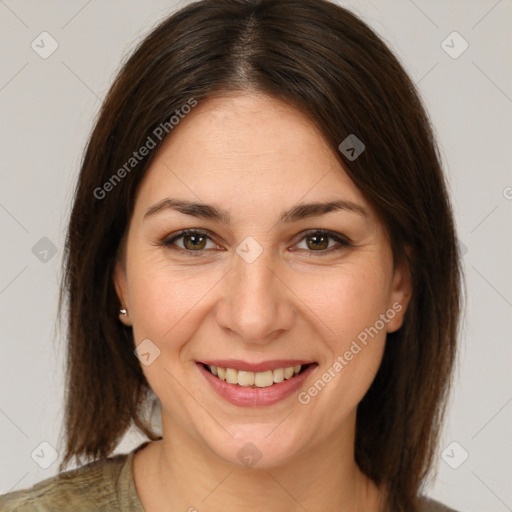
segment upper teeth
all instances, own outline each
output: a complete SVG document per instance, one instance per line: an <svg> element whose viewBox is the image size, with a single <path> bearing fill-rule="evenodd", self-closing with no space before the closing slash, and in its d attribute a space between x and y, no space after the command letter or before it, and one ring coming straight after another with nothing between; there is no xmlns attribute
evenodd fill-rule
<svg viewBox="0 0 512 512"><path fill-rule="evenodd" d="M218 378L231 384L237 384L246 387L252 386L261 387L267 387L280 382L293 376L299 373L301 369L301 365L299 365L260 372L255 372L245 371L208 365L208 367L213 375L217 376Z"/></svg>

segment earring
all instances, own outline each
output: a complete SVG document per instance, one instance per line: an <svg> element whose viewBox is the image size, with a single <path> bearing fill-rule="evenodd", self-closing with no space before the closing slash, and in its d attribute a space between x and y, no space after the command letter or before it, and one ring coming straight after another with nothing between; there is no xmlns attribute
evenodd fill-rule
<svg viewBox="0 0 512 512"><path fill-rule="evenodd" d="M129 319L128 310L123 308L124 309L119 309L119 318L120 322L127 326L131 326L131 320Z"/></svg>

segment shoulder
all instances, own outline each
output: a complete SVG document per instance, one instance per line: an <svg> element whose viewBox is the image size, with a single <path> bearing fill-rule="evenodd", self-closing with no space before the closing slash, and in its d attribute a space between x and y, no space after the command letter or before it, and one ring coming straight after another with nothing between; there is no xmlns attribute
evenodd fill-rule
<svg viewBox="0 0 512 512"><path fill-rule="evenodd" d="M457 511L445 505L438 501L432 499L425 496L421 496L420 499L420 505L419 512L457 512Z"/></svg>
<svg viewBox="0 0 512 512"><path fill-rule="evenodd" d="M120 510L117 489L117 482L124 465L129 457L126 453L90 463L73 470L61 473L55 476L42 481L30 488L13 492L0 496L0 509L4 512L44 512L49 511L56 512L73 510L78 512L91 510L100 511L113 511Z"/></svg>

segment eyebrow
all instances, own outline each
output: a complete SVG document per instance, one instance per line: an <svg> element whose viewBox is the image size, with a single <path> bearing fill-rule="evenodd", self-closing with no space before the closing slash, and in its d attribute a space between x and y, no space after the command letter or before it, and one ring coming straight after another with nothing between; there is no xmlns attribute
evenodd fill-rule
<svg viewBox="0 0 512 512"><path fill-rule="evenodd" d="M213 220L228 225L230 224L230 216L229 212L211 205L180 199L170 198L166 198L149 207L144 216L144 219L162 211L171 209L183 214L205 219ZM346 200L339 199L327 202L300 203L283 212L280 218L280 223L291 223L306 218L322 215L336 211L346 211L368 217L368 211L360 205Z"/></svg>

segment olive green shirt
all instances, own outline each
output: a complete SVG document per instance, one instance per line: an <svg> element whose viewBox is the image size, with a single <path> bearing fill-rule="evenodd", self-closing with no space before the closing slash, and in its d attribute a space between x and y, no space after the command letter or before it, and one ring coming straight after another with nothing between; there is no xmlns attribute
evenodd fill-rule
<svg viewBox="0 0 512 512"><path fill-rule="evenodd" d="M5 512L107 512L122 511L145 512L137 494L133 478L132 463L135 452L145 446L149 442L144 442L128 454L115 455L106 459L90 463L76 469L62 473L38 483L28 489L16 491L0 496L0 511ZM423 497L421 503L422 507L421 512L457 512L437 502Z"/></svg>

